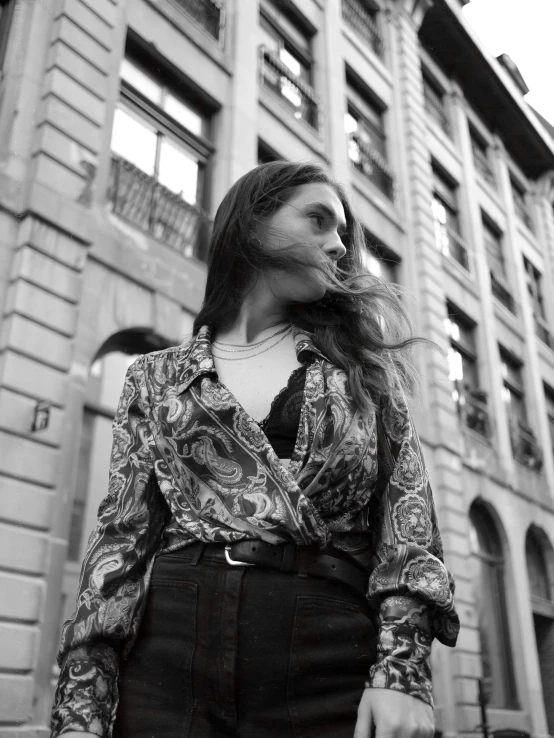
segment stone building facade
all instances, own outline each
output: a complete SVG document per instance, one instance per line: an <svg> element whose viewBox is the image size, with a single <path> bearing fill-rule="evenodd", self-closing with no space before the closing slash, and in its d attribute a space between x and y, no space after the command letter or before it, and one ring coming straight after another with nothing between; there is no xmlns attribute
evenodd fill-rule
<svg viewBox="0 0 554 738"><path fill-rule="evenodd" d="M106 486L111 420L126 366L134 355L183 341L202 300L207 236L213 215L228 186L258 162L278 157L323 160L347 186L367 233L369 269L406 288L416 332L435 340L443 351L417 354L423 394L413 413L424 445L449 566L457 578L457 599L463 626L457 649L433 648L437 729L446 736L479 734L478 678L487 677L489 726L545 737L554 729L554 561L554 140L523 100L523 83L509 58L491 59L463 17L461 0L101 0L1 0L0 15L0 736L46 736L60 626L72 609L82 551Z"/></svg>

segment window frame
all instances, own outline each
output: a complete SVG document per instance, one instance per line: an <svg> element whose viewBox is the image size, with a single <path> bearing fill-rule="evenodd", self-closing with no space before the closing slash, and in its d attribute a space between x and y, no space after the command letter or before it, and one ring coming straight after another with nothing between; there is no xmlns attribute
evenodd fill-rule
<svg viewBox="0 0 554 738"><path fill-rule="evenodd" d="M296 27L299 32L306 37L308 50L302 49L298 43L287 31L267 6L267 4L260 4L259 13L259 23L261 27L268 26L265 30L271 35L275 34L274 37L278 44L279 51L283 48L302 65L308 70L308 80L301 75L299 77L304 83L314 89L313 81L314 73L314 59L312 49L313 37L315 34L311 33L299 23L297 18L288 13L285 14L289 22Z"/></svg>
<svg viewBox="0 0 554 738"><path fill-rule="evenodd" d="M500 646L489 663L496 665L497 674L491 669L492 688L498 687L499 680L502 686L502 704L491 704L495 695L491 695L490 707L501 709L520 709L513 661L509 657L512 653L510 623L506 615L508 611L506 588L504 584L506 564L504 552L497 524L483 502L472 503L469 513L469 522L476 536L477 550L472 545L471 556L479 562L480 570L480 597L476 604L479 616L479 606L488 600L489 612L492 617L491 629L493 637L487 632L490 641L495 642ZM479 628L480 638L487 624L480 619ZM484 650L481 643L481 654L484 672L485 671Z"/></svg>
<svg viewBox="0 0 554 738"><path fill-rule="evenodd" d="M371 138L380 142L380 147L373 144L365 144L363 137L359 137L372 153L373 162L379 170L383 180L380 186L373 177L359 168L348 152L349 162L370 182L393 203L395 198L395 177L390 167L387 130L387 121L388 109L360 82L346 69L346 105L345 116L350 115L362 130L366 130ZM353 134L347 131L345 125L345 132L348 147L352 138L355 142L359 149L360 143L353 138Z"/></svg>
<svg viewBox="0 0 554 738"><path fill-rule="evenodd" d="M424 108L428 118L431 118L438 127L449 139L453 140L453 133L452 122L448 100L448 92L427 67L422 65L421 69L424 105ZM436 110L442 112L442 116L437 116L432 113ZM428 90L433 94L430 97L426 94Z"/></svg>
<svg viewBox="0 0 554 738"><path fill-rule="evenodd" d="M158 183L158 171L162 137L166 137L199 160L199 168L195 207L206 208L208 167L216 148L208 137L212 127L212 115L206 107L202 108L194 99L191 105L187 100L186 105L194 112L203 117L203 124L206 135L198 135L188 129L125 79L120 78L119 99L117 105L123 109L127 108L146 123L155 127L157 136L154 174L150 175ZM125 59L150 78L161 88L162 103L168 93L179 99L178 82L174 80L168 80L168 75L162 71L159 75L152 75L147 68L145 62L145 55L132 49L126 50Z"/></svg>

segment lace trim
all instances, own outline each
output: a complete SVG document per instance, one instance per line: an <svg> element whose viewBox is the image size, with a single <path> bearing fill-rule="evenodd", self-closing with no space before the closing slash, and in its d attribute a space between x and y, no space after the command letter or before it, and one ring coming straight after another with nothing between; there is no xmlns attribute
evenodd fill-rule
<svg viewBox="0 0 554 738"><path fill-rule="evenodd" d="M272 401L269 412L268 413L263 420L257 424L265 431L270 420L277 407L279 402L287 393L291 391L293 383L296 377L306 371L306 365L302 365L294 369L290 375L286 385L279 391Z"/></svg>

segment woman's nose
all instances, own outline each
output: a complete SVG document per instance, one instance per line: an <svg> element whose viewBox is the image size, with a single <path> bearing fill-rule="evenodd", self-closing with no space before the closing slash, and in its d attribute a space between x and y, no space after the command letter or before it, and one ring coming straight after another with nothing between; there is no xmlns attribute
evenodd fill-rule
<svg viewBox="0 0 554 738"><path fill-rule="evenodd" d="M336 236L330 239L327 243L325 248L325 252L331 259L338 260L344 256L346 252L346 249L339 235L337 233Z"/></svg>

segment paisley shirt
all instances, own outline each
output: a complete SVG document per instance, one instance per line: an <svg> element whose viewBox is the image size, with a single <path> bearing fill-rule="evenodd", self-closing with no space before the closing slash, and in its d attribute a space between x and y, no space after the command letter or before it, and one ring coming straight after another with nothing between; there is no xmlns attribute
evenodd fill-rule
<svg viewBox="0 0 554 738"><path fill-rule="evenodd" d="M453 647L460 627L453 603L454 581L444 565L431 488L419 440L406 404L398 411L385 399L379 411L394 460L394 471L382 493L376 494L379 469L375 412L365 414L357 410L347 389L346 375L319 351L308 333L293 329L298 361L308 363L298 434L289 468L282 464L261 429L219 380L211 352L210 329L206 326L188 343L139 357L128 370L114 422L108 493L99 506L97 525L90 536L84 558L75 613L64 625L58 659L61 670L52 713L52 738L72 729L110 738L117 710L119 660L128 656L141 622L155 556L197 541L225 543L256 538L272 543L294 540L299 546L330 544L368 563L368 597L380 619L378 661L372 666L367 687L398 689L432 704L429 654L433 637Z"/></svg>

